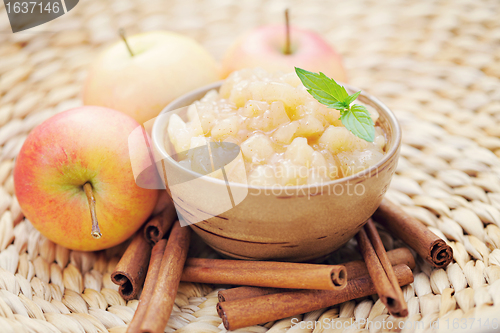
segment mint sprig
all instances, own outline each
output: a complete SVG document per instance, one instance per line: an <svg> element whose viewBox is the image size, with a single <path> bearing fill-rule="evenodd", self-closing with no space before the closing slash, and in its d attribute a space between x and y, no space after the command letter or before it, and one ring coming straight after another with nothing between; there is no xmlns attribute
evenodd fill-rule
<svg viewBox="0 0 500 333"><path fill-rule="evenodd" d="M324 74L311 72L295 67L295 71L298 76L307 90L316 100L330 108L336 109L340 111L342 124L355 135L364 140L370 142L374 142L375 133L375 129L373 121L368 110L363 106L358 104L350 105L356 100L360 93L359 91L351 95L347 93L346 89Z"/></svg>

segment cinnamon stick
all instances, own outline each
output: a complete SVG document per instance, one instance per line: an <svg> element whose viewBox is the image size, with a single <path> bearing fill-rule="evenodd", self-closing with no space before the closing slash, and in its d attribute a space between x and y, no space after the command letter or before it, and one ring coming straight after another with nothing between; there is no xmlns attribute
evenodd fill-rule
<svg viewBox="0 0 500 333"><path fill-rule="evenodd" d="M123 299L128 300L133 299L137 294L144 282L150 258L151 250L151 245L147 243L142 235L142 228L135 235L116 267L111 276L112 281L119 286L119 292Z"/></svg>
<svg viewBox="0 0 500 333"><path fill-rule="evenodd" d="M153 210L152 215L154 216L159 214L166 209L168 205L173 205L173 202L170 196L167 191L160 191L159 195L158 196L157 202Z"/></svg>
<svg viewBox="0 0 500 333"><path fill-rule="evenodd" d="M230 289L222 290L218 291L218 298L219 302L233 301L242 299L246 299L256 297L273 294L290 291L289 289L269 288L255 287L251 287L245 286L243 287L238 287Z"/></svg>
<svg viewBox="0 0 500 333"><path fill-rule="evenodd" d="M179 285L183 267L186 259L190 241L191 232L189 227L181 227L179 222L176 221L169 236L162 260L157 280L152 297L148 306L142 323L140 327L140 332L145 333L159 333L163 332L167 324L171 314Z"/></svg>
<svg viewBox="0 0 500 333"><path fill-rule="evenodd" d="M395 249L387 252L387 256L392 266L396 266L402 264L404 264L412 269L416 267L415 259L409 249L404 247L402 248ZM347 275L349 279L353 279L359 277L369 274L366 264L363 260L359 260L348 262L343 264L346 269Z"/></svg>
<svg viewBox="0 0 500 333"><path fill-rule="evenodd" d="M230 301L278 293L291 291L287 289L251 287L238 287L233 289L222 290L218 292L218 296L219 302ZM404 264L410 267L410 269L415 268L415 261L411 252L406 248L399 248L387 252L387 255L393 267L394 266ZM353 261L342 264L346 269L347 276L349 280L357 278L368 274L368 271L365 262L361 260Z"/></svg>
<svg viewBox="0 0 500 333"><path fill-rule="evenodd" d="M408 308L398 281L379 235L371 219L368 219L366 225L358 232L357 236L358 246L366 264L370 276L374 283L376 291L382 302L387 308L390 314L396 317L404 317L408 315Z"/></svg>
<svg viewBox="0 0 500 333"><path fill-rule="evenodd" d="M346 288L342 290L329 291L321 290L302 290L261 296L248 299L243 299L218 303L217 306L217 311L222 320L226 330L232 330L273 321L291 316L316 310L358 298L368 296L375 293L375 288L374 284L369 276L362 276L348 281ZM409 267L405 265L398 265L394 269L400 285L405 285L413 282L413 274Z"/></svg>
<svg viewBox="0 0 500 333"><path fill-rule="evenodd" d="M295 289L310 289L333 290L344 288L347 281L344 279L341 285L337 285L333 282L331 277L334 272L331 267L303 269L266 269L256 270L242 269L238 270L226 268L196 267L191 267L187 266L184 270L181 281L216 284L233 284L250 286Z"/></svg>
<svg viewBox="0 0 500 333"><path fill-rule="evenodd" d="M166 239L161 239L152 249L150 262L145 281L141 296L139 303L132 320L129 324L126 333L135 333L139 331L140 326L143 321L147 308L153 295L153 293L158 277L160 269L162 258L164 254L167 241Z"/></svg>
<svg viewBox="0 0 500 333"><path fill-rule="evenodd" d="M383 199L379 207L373 216L374 219L388 230L393 236L402 240L417 252L423 258L436 268L445 268L453 259L453 250L440 238L431 231L423 224L419 221L406 213L399 207L387 199Z"/></svg>
<svg viewBox="0 0 500 333"><path fill-rule="evenodd" d="M343 265L310 264L306 263L283 262L267 261L243 260L215 259L195 258L188 258L186 262L186 267L207 267L225 269L254 269L252 270L261 269L306 269L315 267L316 268L323 268L326 266L333 267L337 266L339 270Z"/></svg>
<svg viewBox="0 0 500 333"><path fill-rule="evenodd" d="M145 224L144 229L144 237L151 245L155 244L166 235L171 228L173 224L177 219L177 215L175 207L172 201L170 204L166 205L165 209L159 214L155 216L149 221Z"/></svg>
<svg viewBox="0 0 500 333"><path fill-rule="evenodd" d="M265 287L297 289L318 289L327 290L340 289L344 288L347 282L345 268L341 265L324 265L281 262L232 260L216 259L188 258L182 277L182 281L216 284L230 284Z"/></svg>

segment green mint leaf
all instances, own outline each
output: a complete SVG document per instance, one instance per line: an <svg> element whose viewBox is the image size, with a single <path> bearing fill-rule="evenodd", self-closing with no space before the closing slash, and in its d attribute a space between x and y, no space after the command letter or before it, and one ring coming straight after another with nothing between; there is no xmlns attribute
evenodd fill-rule
<svg viewBox="0 0 500 333"><path fill-rule="evenodd" d="M340 107L340 103L346 107L343 108L348 108L349 104L345 105L344 100L349 97L349 96L345 88L337 84L334 80L329 78L324 73L314 73L295 67L296 73L310 94L321 103L329 107L335 108Z"/></svg>
<svg viewBox="0 0 500 333"><path fill-rule="evenodd" d="M328 105L326 105L330 108L336 109L340 111L343 111L349 107L349 106L342 102L335 102ZM324 104L323 102L322 104Z"/></svg>
<svg viewBox="0 0 500 333"><path fill-rule="evenodd" d="M364 106L360 105L354 104L345 112L341 116L341 120L344 126L355 135L364 140L370 142L374 141L375 134L375 130L373 121L368 110Z"/></svg>
<svg viewBox="0 0 500 333"><path fill-rule="evenodd" d="M375 130L373 121L368 110L364 106L355 104L351 106L349 105L356 100L361 91L348 95L347 91L341 86L321 72L317 73L311 72L295 67L296 73L307 90L316 100L330 108L336 109L340 111L340 119L343 125L356 136L369 142L374 142Z"/></svg>
<svg viewBox="0 0 500 333"><path fill-rule="evenodd" d="M357 98L361 92L362 91L359 91L353 94L348 96L344 101L344 103L348 105L348 106L357 99Z"/></svg>

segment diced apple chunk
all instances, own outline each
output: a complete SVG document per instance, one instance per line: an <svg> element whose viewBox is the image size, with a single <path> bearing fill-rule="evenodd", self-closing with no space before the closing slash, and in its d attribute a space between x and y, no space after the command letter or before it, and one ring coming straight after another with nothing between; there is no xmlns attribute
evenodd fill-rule
<svg viewBox="0 0 500 333"><path fill-rule="evenodd" d="M325 158L319 151L313 151L312 158L311 167L309 171L308 180L308 184L322 184L327 182L331 180L329 176L330 174L330 167Z"/></svg>
<svg viewBox="0 0 500 333"><path fill-rule="evenodd" d="M342 123L340 119L340 111L335 109L328 109L328 111L325 115L326 120L332 125L335 126L342 126Z"/></svg>
<svg viewBox="0 0 500 333"><path fill-rule="evenodd" d="M368 168L374 165L384 157L383 153L373 150L367 150L363 151L357 151L352 153L344 152L337 155L342 169L343 175L346 176L352 175Z"/></svg>
<svg viewBox="0 0 500 333"><path fill-rule="evenodd" d="M286 107L293 108L303 103L303 99L304 95L300 93L297 89L285 83L273 82L256 81L249 84L249 90L251 93L253 99L265 101L269 103L276 101L280 101L284 103Z"/></svg>
<svg viewBox="0 0 500 333"><path fill-rule="evenodd" d="M290 122L290 120L286 112L283 102L279 101L274 101L276 102L271 103L270 110L270 114L272 121L272 128L275 128L284 123L286 123Z"/></svg>
<svg viewBox="0 0 500 333"><path fill-rule="evenodd" d="M307 183L308 171L307 167L297 165L290 161L285 159L278 164L275 171L275 176L278 180L281 185L284 186L303 185Z"/></svg>
<svg viewBox="0 0 500 333"><path fill-rule="evenodd" d="M279 101L276 101L271 104L270 108L261 115L257 117L250 118L248 124L251 129L260 130L267 132L272 130L282 124L287 123L290 121L284 107L283 103Z"/></svg>
<svg viewBox="0 0 500 333"><path fill-rule="evenodd" d="M204 133L200 122L199 119L194 119L194 120L188 123L187 126L188 130L190 131L193 136L197 136L205 134Z"/></svg>
<svg viewBox="0 0 500 333"><path fill-rule="evenodd" d="M169 122L167 129L170 141L174 147L176 153L184 152L189 149L192 136L191 130L187 127L185 122L176 114L172 114L170 117Z"/></svg>
<svg viewBox="0 0 500 333"><path fill-rule="evenodd" d="M280 81L281 81L294 87L300 86L301 82L299 78L295 73L291 72L292 73L287 73L281 76Z"/></svg>
<svg viewBox="0 0 500 333"><path fill-rule="evenodd" d="M357 137L344 127L329 126L324 132L320 138L319 141L320 146L329 150L333 154L337 154L341 152L348 151L352 151L358 149L363 149L367 147L367 142Z"/></svg>
<svg viewBox="0 0 500 333"><path fill-rule="evenodd" d="M293 162L294 164L308 167L311 165L314 149L310 146L309 146L306 138L298 137L293 140L293 141L287 148L285 154L285 158Z"/></svg>
<svg viewBox="0 0 500 333"><path fill-rule="evenodd" d="M306 115L305 117L299 120L299 127L296 133L296 136L301 136L309 138L318 137L324 130L324 128L322 122L313 116L311 115Z"/></svg>
<svg viewBox="0 0 500 333"><path fill-rule="evenodd" d="M205 134L204 133L200 120L198 109L196 105L197 104L191 104L188 108L186 113L189 121L186 125L186 127L190 129L193 136L197 136Z"/></svg>
<svg viewBox="0 0 500 333"><path fill-rule="evenodd" d="M283 125L276 130L272 136L273 139L278 143L285 144L289 144L291 143L296 132L299 127L299 125L298 121L291 121L293 122Z"/></svg>
<svg viewBox="0 0 500 333"><path fill-rule="evenodd" d="M227 179L229 182L233 182L247 184L247 175L243 159L241 153L223 168L226 174ZM212 177L217 178L223 180L224 176L221 169L218 169L208 175Z"/></svg>
<svg viewBox="0 0 500 333"><path fill-rule="evenodd" d="M201 136L196 136L191 138L190 146L190 150L191 149L202 146L207 145L207 140L203 135Z"/></svg>
<svg viewBox="0 0 500 333"><path fill-rule="evenodd" d="M366 105L366 107L369 112L374 124L376 123L379 118L379 114L377 110L374 108L368 105Z"/></svg>
<svg viewBox="0 0 500 333"><path fill-rule="evenodd" d="M237 116L233 116L228 118L217 121L216 125L212 128L211 132L213 140L219 141L223 140L226 136L233 136L237 134L239 126L239 121Z"/></svg>
<svg viewBox="0 0 500 333"><path fill-rule="evenodd" d="M170 117L168 126L167 130L170 136L174 136L173 135L177 130L186 128L186 124L182 119L181 117L176 114L172 114Z"/></svg>
<svg viewBox="0 0 500 333"><path fill-rule="evenodd" d="M317 169L323 168L327 169L327 162L325 158L320 152L316 151L315 150L312 154L312 158L311 165L312 168L319 168Z"/></svg>
<svg viewBox="0 0 500 333"><path fill-rule="evenodd" d="M245 164L241 153L240 151L240 154L232 161L227 165L224 168L227 174L228 180L230 182L244 183L245 185L247 182L247 173L245 168Z"/></svg>
<svg viewBox="0 0 500 333"><path fill-rule="evenodd" d="M191 147L187 154L188 158L191 162L191 166L192 170L199 173L204 175L209 173L213 171L212 168L212 162L209 154L207 154L209 148L205 149L200 148L198 149L192 149L194 148L201 147L208 144L206 138L202 136L203 137L193 137L191 140Z"/></svg>
<svg viewBox="0 0 500 333"><path fill-rule="evenodd" d="M376 127L374 143L376 147L378 147L380 151L383 151L386 145L386 140L385 135L383 131L380 127Z"/></svg>
<svg viewBox="0 0 500 333"><path fill-rule="evenodd" d="M266 102L252 100L248 100L250 101L247 101L244 107L240 109L241 111L240 110L241 115L245 116L246 117L256 117L262 114L267 110L269 109L269 104Z"/></svg>
<svg viewBox="0 0 500 333"><path fill-rule="evenodd" d="M244 159L250 162L255 163L265 163L268 158L274 153L271 140L263 134L257 133L252 136L241 144L241 150L243 154Z"/></svg>
<svg viewBox="0 0 500 333"><path fill-rule="evenodd" d="M229 100L234 103L237 107L241 107L245 105L246 101L253 98L252 97L250 90L249 92L248 82L246 81L243 81L236 83L230 91Z"/></svg>
<svg viewBox="0 0 500 333"><path fill-rule="evenodd" d="M216 122L216 118L215 117L212 113L207 112L201 114L200 119L201 126L205 135L209 134Z"/></svg>
<svg viewBox="0 0 500 333"><path fill-rule="evenodd" d="M327 176L332 180L337 179L342 177L342 173L339 165L338 164L338 159L334 158L330 151L326 149L320 152L324 159L325 159L327 166ZM313 162L314 164L314 159Z"/></svg>
<svg viewBox="0 0 500 333"><path fill-rule="evenodd" d="M196 103L194 103L189 106L186 113L187 113L187 115L188 121L192 121L196 119L198 119L199 121L198 110L196 106Z"/></svg>
<svg viewBox="0 0 500 333"><path fill-rule="evenodd" d="M258 165L248 176L248 184L252 186L271 186L277 183L277 181L274 175L274 171L272 166L268 165Z"/></svg>
<svg viewBox="0 0 500 333"><path fill-rule="evenodd" d="M219 93L215 89L211 89L213 90L208 91L202 99L201 101L204 102L216 101L219 97Z"/></svg>

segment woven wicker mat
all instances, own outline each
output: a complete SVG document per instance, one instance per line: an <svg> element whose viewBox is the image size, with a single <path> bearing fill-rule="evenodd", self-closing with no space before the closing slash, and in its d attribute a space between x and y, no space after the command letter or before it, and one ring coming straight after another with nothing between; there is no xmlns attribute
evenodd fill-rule
<svg viewBox="0 0 500 333"><path fill-rule="evenodd" d="M79 96L87 66L102 46L117 38L117 29L123 26L129 34L147 30L166 29L184 33L198 40L218 59L237 34L261 24L282 21L282 10L289 6L293 24L320 31L344 56L351 83L377 96L395 111L404 128L404 142L397 172L386 195L448 242L454 249L454 262L446 269L434 270L420 259L414 272L416 281L403 289L411 311L407 323L422 322L421 326L405 325L404 332L445 331L460 318L493 320L483 328L492 327L500 315L500 104L500 3L496 0L437 1L401 0L300 1L184 1L84 0L67 15L24 33L11 34L3 3L0 10L0 268L0 332L124 332L137 306L137 300L124 302L109 279L122 251L120 247L97 253L71 252L45 239L26 220L13 227L21 213L14 194L12 172L14 159L28 133L33 127L56 113L81 104ZM215 309L217 291L203 285L181 284L167 332L224 332ZM328 318L340 322L367 319L377 322L396 322L376 298L371 297L295 317L306 322ZM275 323L243 329L238 332L332 332L309 325L292 326L292 317ZM356 258L356 250L351 242L329 258ZM380 231L387 249L402 246L401 242ZM432 324L438 317L449 322L438 329ZM392 327L372 325L369 331L378 332ZM350 331L364 330L362 325Z"/></svg>

